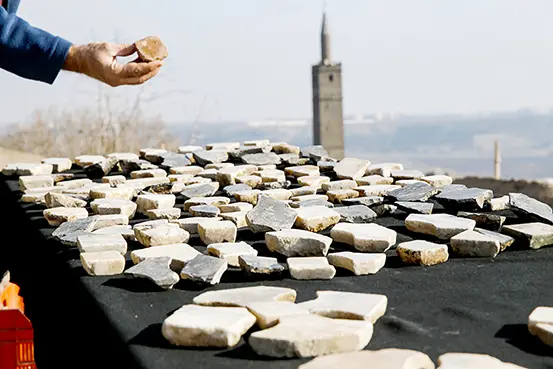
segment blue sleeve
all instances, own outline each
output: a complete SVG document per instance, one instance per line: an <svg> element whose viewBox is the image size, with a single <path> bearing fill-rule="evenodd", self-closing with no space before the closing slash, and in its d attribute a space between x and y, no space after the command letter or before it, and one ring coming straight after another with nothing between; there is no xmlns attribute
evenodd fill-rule
<svg viewBox="0 0 553 369"><path fill-rule="evenodd" d="M68 41L37 28L33 27L27 22L13 14L9 14L5 9L0 6L0 68L24 78L52 84L55 80L63 66L69 50L71 43Z"/></svg>

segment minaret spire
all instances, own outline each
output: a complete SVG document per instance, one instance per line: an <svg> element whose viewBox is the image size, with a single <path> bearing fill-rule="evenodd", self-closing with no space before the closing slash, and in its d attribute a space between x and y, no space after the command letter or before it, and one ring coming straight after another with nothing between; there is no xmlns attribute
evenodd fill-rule
<svg viewBox="0 0 553 369"><path fill-rule="evenodd" d="M330 34L328 30L328 24L326 14L326 9L323 13L322 25L321 30L321 64L325 65L329 65L331 63L330 42Z"/></svg>

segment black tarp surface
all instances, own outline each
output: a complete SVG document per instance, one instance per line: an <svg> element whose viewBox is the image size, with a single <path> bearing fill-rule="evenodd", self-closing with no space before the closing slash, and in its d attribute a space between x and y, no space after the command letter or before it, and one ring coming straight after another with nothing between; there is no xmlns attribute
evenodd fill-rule
<svg viewBox="0 0 553 369"><path fill-rule="evenodd" d="M2 179L0 183L1 213L0 269L11 268L13 281L20 284L26 304L26 312L35 327L36 360L39 368L182 368L295 368L309 359L292 359L276 360L257 356L242 339L236 347L224 350L175 348L166 343L161 333L161 322L172 312L204 291L258 285L284 286L296 289L298 302L315 298L316 290L334 290L385 294L388 298L388 308L385 315L375 324L373 337L366 350L392 347L419 350L426 353L435 361L440 354L448 352L485 353L528 368L553 368L553 351L527 332L527 317L536 306L553 306L553 248L522 250L512 247L495 258L452 258L444 264L428 267L406 267L401 265L393 250L389 252L386 266L375 275L357 277L341 269L331 281L299 281L286 278L279 280L253 281L236 271L227 271L221 284L207 288L200 288L180 281L173 290L163 291L146 281L121 277L94 277L86 275L80 264L77 251L68 249L47 238L54 228L48 226L42 215L43 207L18 202L17 181ZM405 228L402 220L388 217L376 221L399 231L398 242L410 240L413 235ZM239 236L263 251L260 237L247 232L239 232ZM200 250L206 249L193 237L189 242ZM515 215L505 212L511 222ZM129 250L139 246L130 242Z"/></svg>

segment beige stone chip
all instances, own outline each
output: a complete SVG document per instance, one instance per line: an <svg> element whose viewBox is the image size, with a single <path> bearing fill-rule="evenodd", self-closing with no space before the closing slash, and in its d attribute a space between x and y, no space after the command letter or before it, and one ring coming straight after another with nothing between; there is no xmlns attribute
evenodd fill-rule
<svg viewBox="0 0 553 369"><path fill-rule="evenodd" d="M371 254L348 252L338 252L327 255L330 264L336 267L343 268L351 271L356 275L361 275L376 274L379 270L383 268L386 262L386 253L375 253Z"/></svg>
<svg viewBox="0 0 553 369"><path fill-rule="evenodd" d="M438 357L437 365L438 364L437 369L526 369L526 368L513 364L504 362L494 357L485 354L463 353L447 353Z"/></svg>
<svg viewBox="0 0 553 369"><path fill-rule="evenodd" d="M403 263L427 266L435 265L446 262L449 257L447 245L439 244L421 240L415 240L402 243L397 246L396 251Z"/></svg>
<svg viewBox="0 0 553 369"><path fill-rule="evenodd" d="M320 279L332 279L335 275L336 271L334 266L330 265L326 257L289 257L287 261L288 266L291 277L295 279L305 280Z"/></svg>
<svg viewBox="0 0 553 369"><path fill-rule="evenodd" d="M193 300L194 304L209 306L233 306L246 307L255 302L265 302L284 301L295 302L296 296L296 291L290 288L267 286L256 286L252 287L246 287L222 290L205 292L197 296Z"/></svg>
<svg viewBox="0 0 553 369"><path fill-rule="evenodd" d="M287 301L273 301L271 302L255 302L248 305L247 307L250 312L256 316L258 326L262 329L266 329L276 325L281 317L292 315L305 315L310 314L308 310L295 303Z"/></svg>
<svg viewBox="0 0 553 369"><path fill-rule="evenodd" d="M122 274L125 266L125 259L123 255L116 251L105 251L103 252L85 252L80 254L80 260L85 270L89 275L102 276Z"/></svg>
<svg viewBox="0 0 553 369"><path fill-rule="evenodd" d="M137 264L142 261L149 258L160 257L166 256L171 258L170 268L174 271L180 273L185 264L201 253L199 251L185 243L175 244L165 245L141 249L133 250L130 255L134 264Z"/></svg>

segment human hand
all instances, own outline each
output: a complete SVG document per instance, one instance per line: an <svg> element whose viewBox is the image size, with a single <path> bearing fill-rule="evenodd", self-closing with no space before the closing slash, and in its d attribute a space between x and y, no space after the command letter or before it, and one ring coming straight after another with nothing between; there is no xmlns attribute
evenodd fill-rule
<svg viewBox="0 0 553 369"><path fill-rule="evenodd" d="M117 61L117 57L129 56L137 51L135 44L91 43L83 45L75 45L71 46L64 64L63 69L83 74L114 87L122 85L134 85L141 84L158 74L164 61L140 62L139 58L132 62L124 64Z"/></svg>

